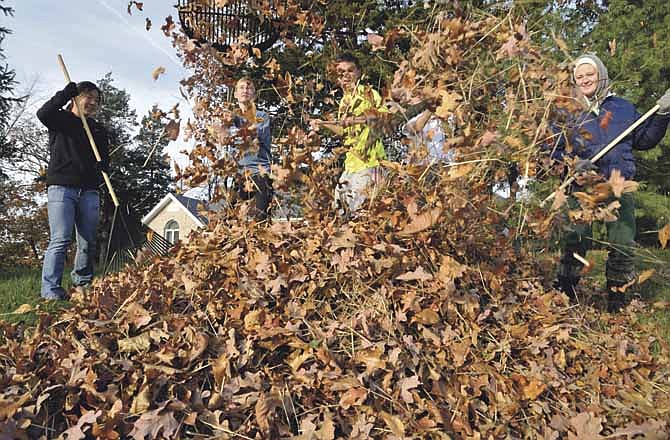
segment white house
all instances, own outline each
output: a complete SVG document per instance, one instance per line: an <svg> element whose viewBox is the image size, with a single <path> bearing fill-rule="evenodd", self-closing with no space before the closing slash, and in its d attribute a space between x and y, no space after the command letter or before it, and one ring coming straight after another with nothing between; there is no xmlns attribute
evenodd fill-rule
<svg viewBox="0 0 670 440"><path fill-rule="evenodd" d="M201 200L179 195L168 193L147 215L142 218L142 223L172 243L175 243L180 240L186 241L191 231L205 227L207 222L206 218L198 213L199 204L201 209L205 208L206 202Z"/></svg>

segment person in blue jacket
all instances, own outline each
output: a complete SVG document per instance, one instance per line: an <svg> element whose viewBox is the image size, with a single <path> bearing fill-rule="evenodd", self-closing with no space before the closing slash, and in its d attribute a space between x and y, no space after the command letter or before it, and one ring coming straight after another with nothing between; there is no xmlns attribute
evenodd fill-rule
<svg viewBox="0 0 670 440"><path fill-rule="evenodd" d="M251 78L243 77L235 85L234 94L238 107L233 117L233 132L238 135L238 143L240 158L238 162L242 176L238 189L238 195L243 200L255 199L255 207L252 211L257 220L264 220L269 217L272 194L272 183L270 177L270 168L272 160L270 119L267 113L257 109L255 104L256 96L255 86Z"/></svg>
<svg viewBox="0 0 670 440"><path fill-rule="evenodd" d="M101 92L93 82L84 81L77 84L71 82L62 90L58 92L37 111L37 118L48 128L49 142L49 161L46 178L47 190L47 204L50 233L50 240L43 260L41 297L52 300L64 299L66 295L62 285L66 249L71 242L73 228L76 232L77 250L71 275L74 286L86 286L91 283L94 270L97 228L99 220L100 202L98 188L102 181L101 171L107 171L109 159L107 133L104 127L92 118L97 111L101 101ZM78 111L84 114L103 161L99 162L95 158ZM76 98L78 106L71 104Z"/></svg>
<svg viewBox="0 0 670 440"><path fill-rule="evenodd" d="M578 99L583 105L583 111L570 121L566 133L569 142L559 142L552 155L556 159L560 160L567 156L576 158L574 169L576 175L593 169L605 178L609 178L614 170L619 170L622 176L629 180L635 177L636 169L633 150L646 150L655 147L664 136L670 119L670 89L658 100L659 110L624 139L613 149L594 164L589 160L635 122L640 116L633 104L611 92L607 68L595 54L585 54L576 60L573 72ZM617 289L636 278L632 251L636 230L633 194L625 193L619 200L621 205L616 221L606 223L609 247L606 269L608 307L609 311L616 311L626 304L628 296ZM591 225L570 225L564 240L563 250L557 275L557 287L573 298L576 298L575 287L579 281L582 263L574 257L574 253L585 257L591 242ZM574 207L575 202L573 198L570 202ZM571 151L565 147L571 144Z"/></svg>

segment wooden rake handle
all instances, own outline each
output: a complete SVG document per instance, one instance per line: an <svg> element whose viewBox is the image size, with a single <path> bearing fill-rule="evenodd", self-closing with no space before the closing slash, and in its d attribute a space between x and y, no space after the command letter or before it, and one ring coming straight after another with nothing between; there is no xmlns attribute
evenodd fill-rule
<svg viewBox="0 0 670 440"><path fill-rule="evenodd" d="M590 159L591 163L595 163L605 155L634 130L651 116L659 110L660 106L657 104L646 113L638 119L629 127L620 134L606 146ZM542 201L540 205L542 207L549 201L553 199L558 193L564 191L568 186L574 182L575 178L576 177L572 176L564 181L558 189Z"/></svg>
<svg viewBox="0 0 670 440"><path fill-rule="evenodd" d="M77 99L73 97L72 101L82 122L84 128L95 157L98 162L102 162L97 146L93 137L86 119L78 105ZM105 171L101 171L102 175L115 207L120 205L110 179L108 175ZM59 53L58 58L59 64L65 78L67 85L72 81L61 55Z"/></svg>

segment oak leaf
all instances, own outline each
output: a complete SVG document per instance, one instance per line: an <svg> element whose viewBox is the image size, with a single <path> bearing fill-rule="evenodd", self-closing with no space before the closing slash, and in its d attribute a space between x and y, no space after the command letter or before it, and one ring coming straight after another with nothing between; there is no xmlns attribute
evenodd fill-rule
<svg viewBox="0 0 670 440"><path fill-rule="evenodd" d="M160 76L166 72L166 70L164 67L160 66L158 67L157 67L152 71L151 75L154 81L156 81Z"/></svg>
<svg viewBox="0 0 670 440"><path fill-rule="evenodd" d="M368 393L366 389L362 388L351 388L342 395L339 401L339 405L345 410L353 406L359 406L364 402L367 397Z"/></svg>
<svg viewBox="0 0 670 440"><path fill-rule="evenodd" d="M414 403L413 395L409 391L419 386L420 382L417 375L415 375L408 378L404 378L397 383L400 389L400 394L403 399L406 403Z"/></svg>
<svg viewBox="0 0 670 440"><path fill-rule="evenodd" d="M63 432L58 438L60 440L81 440L86 438L86 433L91 427L91 425L95 424L98 417L102 415L101 409L96 411L88 411L83 414L78 420L76 425Z"/></svg>
<svg viewBox="0 0 670 440"><path fill-rule="evenodd" d="M173 437L179 429L180 423L174 418L173 411L165 409L166 403L157 409L143 413L137 421L133 424L133 428L129 435L136 440L154 439L163 438L168 439Z"/></svg>
<svg viewBox="0 0 670 440"><path fill-rule="evenodd" d="M636 182L627 180L623 177L618 169L613 170L608 182L610 184L612 192L616 198L620 198L622 194L632 192L637 190L640 185Z"/></svg>
<svg viewBox="0 0 670 440"><path fill-rule="evenodd" d="M572 430L568 432L568 440L603 440L604 438L600 434L603 428L602 423L602 419L589 412L585 412L577 415L569 420L570 426Z"/></svg>
<svg viewBox="0 0 670 440"><path fill-rule="evenodd" d="M398 235L403 236L408 236L425 230L436 224L439 219L443 208L437 207L426 211L413 217L409 223L400 231Z"/></svg>

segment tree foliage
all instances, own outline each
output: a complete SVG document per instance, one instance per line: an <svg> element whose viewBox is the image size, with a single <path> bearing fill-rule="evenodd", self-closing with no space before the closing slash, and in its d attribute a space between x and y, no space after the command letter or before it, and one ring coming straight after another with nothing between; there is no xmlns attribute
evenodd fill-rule
<svg viewBox="0 0 670 440"><path fill-rule="evenodd" d="M7 64L3 64L5 58L2 46L7 35L12 31L4 26L0 26L0 158L9 157L13 152L13 145L7 141L7 132L11 124L11 114L13 104L22 101L22 98L15 96L13 92L16 84L14 70L10 68ZM0 5L0 15L11 16L14 10L10 7ZM0 178L3 174L1 168L0 170Z"/></svg>

